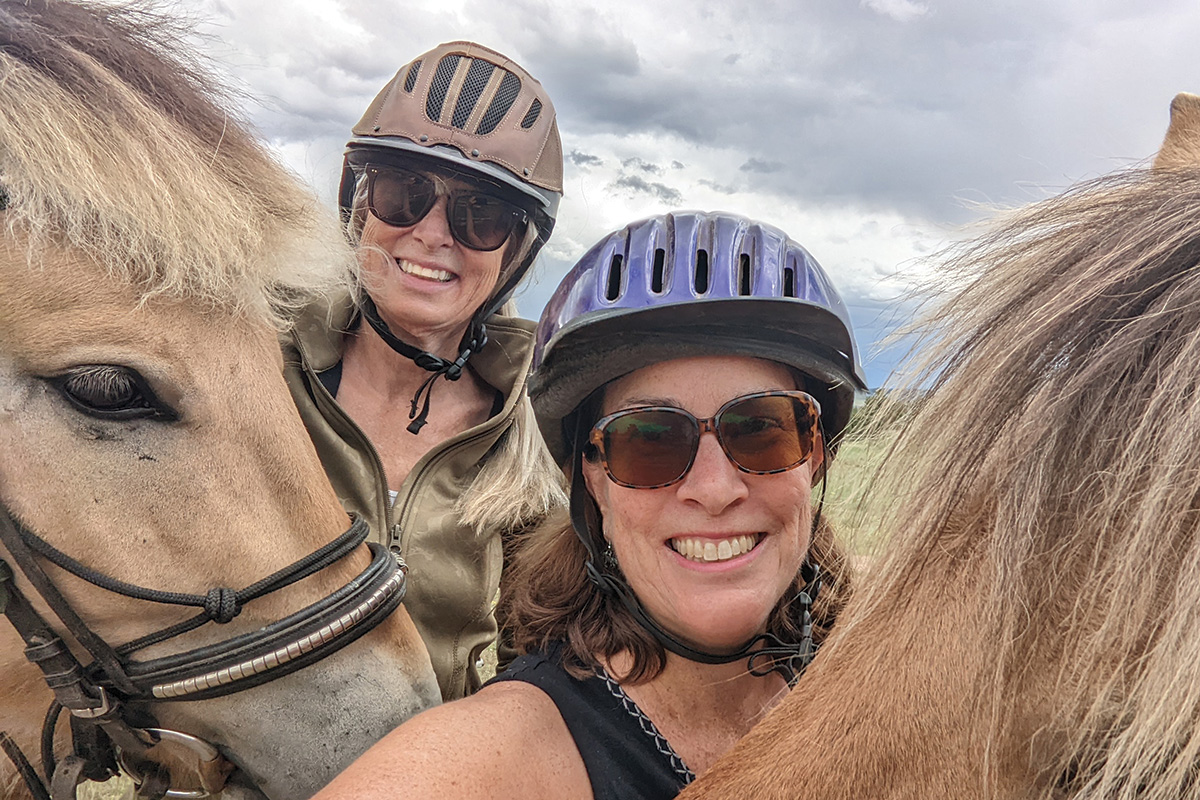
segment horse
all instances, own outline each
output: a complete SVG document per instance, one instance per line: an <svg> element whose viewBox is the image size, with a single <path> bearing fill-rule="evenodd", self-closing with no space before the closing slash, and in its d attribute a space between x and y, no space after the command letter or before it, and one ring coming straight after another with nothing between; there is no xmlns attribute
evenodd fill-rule
<svg viewBox="0 0 1200 800"><path fill-rule="evenodd" d="M1200 348L1200 96L1180 95L1172 102L1171 127L1152 167L1131 169L1085 183L1003 217L944 256L949 292L928 321L924 362L915 385L923 397L878 471L877 498L891 508L878 525L887 542L810 668L786 698L726 756L679 797L683 800L716 798L941 799L1200 799Z"/></svg>
<svg viewBox="0 0 1200 800"><path fill-rule="evenodd" d="M365 525L347 517L327 479L285 385L279 337L306 298L344 288L355 262L335 220L228 110L228 99L170 21L142 4L121 8L78 0L0 0L0 544L0 609L14 625L0 618L0 732L16 767L0 754L0 795L7 798L43 797L36 757L42 751L55 799L73 796L76 784L128 768L146 795L196 797L226 789L225 797L307 798L395 724L440 700L428 654L400 601L406 573L395 553L366 543ZM77 752L62 754L68 727Z"/></svg>

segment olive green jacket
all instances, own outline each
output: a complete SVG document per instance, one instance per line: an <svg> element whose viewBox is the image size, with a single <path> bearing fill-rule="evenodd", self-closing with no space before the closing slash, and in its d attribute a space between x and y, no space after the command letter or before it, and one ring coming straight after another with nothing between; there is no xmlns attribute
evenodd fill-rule
<svg viewBox="0 0 1200 800"><path fill-rule="evenodd" d="M525 402L525 383L532 356L533 323L518 318L494 316L487 322L489 343L469 360L469 368L503 395L504 403L498 415L439 444L419 461L405 481L391 506L382 464L373 445L316 377L342 359L343 333L352 320L353 308L348 298L332 308L322 305L311 307L299 319L290 338L283 342L285 378L331 482L345 509L363 516L370 524L372 537L386 546L399 548L410 569L405 605L429 651L444 699L451 700L473 692L481 685L476 662L497 634L494 606L503 561L500 529L480 532L462 523L454 508L514 421L519 402Z"/></svg>

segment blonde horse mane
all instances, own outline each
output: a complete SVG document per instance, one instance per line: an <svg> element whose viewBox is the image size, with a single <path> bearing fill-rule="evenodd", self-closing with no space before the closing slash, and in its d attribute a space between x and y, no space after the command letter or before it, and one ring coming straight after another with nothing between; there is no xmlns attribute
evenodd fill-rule
<svg viewBox="0 0 1200 800"><path fill-rule="evenodd" d="M884 528L895 532L885 560L866 584L868 605L895 601L931 561L983 563L988 605L986 639L996 644L979 671L992 676L981 711L991 719L991 743L1019 727L1023 709L1014 701L1047 658L1058 665L1048 690L1053 712L1026 747L1056 753L1045 769L1047 796L1160 799L1194 796L1200 753L1200 445L1200 171L1174 167L1108 176L1003 218L988 234L953 251L944 270L959 289L927 322L929 356L915 389L931 388L882 468L879 498L901 499Z"/></svg>
<svg viewBox="0 0 1200 800"><path fill-rule="evenodd" d="M52 243L82 251L116 278L135 284L145 296L168 295L283 322L304 295L344 287L355 264L337 229L336 219L248 133L245 125L222 110L230 104L203 66L188 59L192 49L181 44L182 32L164 17L139 5L65 4L47 0L0 0L0 186L9 207L0 217L10 234L20 232L29 239L30 264L37 267L39 250Z"/></svg>

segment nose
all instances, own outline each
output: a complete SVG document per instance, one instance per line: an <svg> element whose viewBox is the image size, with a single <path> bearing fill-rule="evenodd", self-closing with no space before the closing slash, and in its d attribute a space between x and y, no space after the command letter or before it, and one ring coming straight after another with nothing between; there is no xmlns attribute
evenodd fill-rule
<svg viewBox="0 0 1200 800"><path fill-rule="evenodd" d="M740 472L725 453L714 432L707 431L701 434L697 453L691 468L677 487L677 496L682 500L697 503L711 515L715 516L748 496L748 488L744 473Z"/></svg>
<svg viewBox="0 0 1200 800"><path fill-rule="evenodd" d="M412 227L410 232L412 236L430 250L452 245L454 241L448 225L447 196L440 195L428 213Z"/></svg>

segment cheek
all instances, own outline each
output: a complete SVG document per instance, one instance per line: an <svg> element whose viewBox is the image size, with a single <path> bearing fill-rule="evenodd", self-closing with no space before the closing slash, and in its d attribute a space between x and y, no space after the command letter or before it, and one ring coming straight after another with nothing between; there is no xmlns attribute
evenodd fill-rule
<svg viewBox="0 0 1200 800"><path fill-rule="evenodd" d="M589 492L599 508L603 535L608 540L620 539L653 524L655 513L654 492L621 487L609 480L600 465L585 462L583 468L585 481Z"/></svg>
<svg viewBox="0 0 1200 800"><path fill-rule="evenodd" d="M483 284L489 292L493 290L499 278L504 257L505 248L501 248L495 251L489 252L472 251L467 250L470 267L472 272L479 276Z"/></svg>
<svg viewBox="0 0 1200 800"><path fill-rule="evenodd" d="M778 515L781 527L794 537L799 546L807 547L813 515L811 489L806 475L798 474L791 480L780 482L770 498L764 499Z"/></svg>

